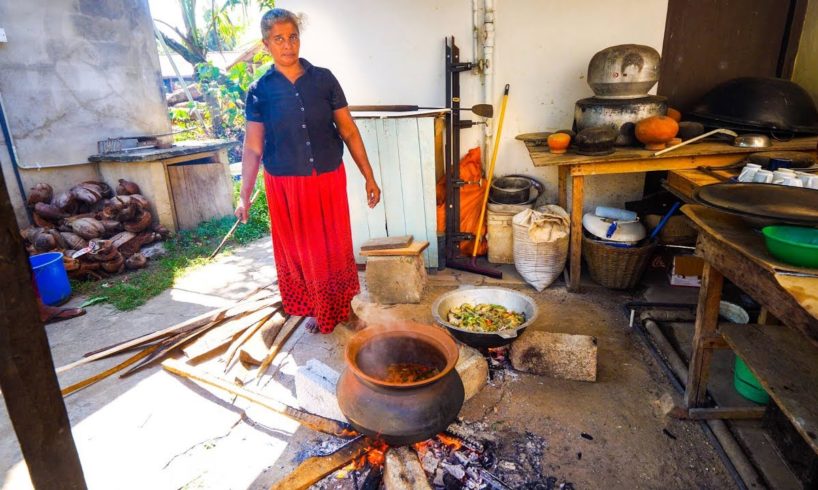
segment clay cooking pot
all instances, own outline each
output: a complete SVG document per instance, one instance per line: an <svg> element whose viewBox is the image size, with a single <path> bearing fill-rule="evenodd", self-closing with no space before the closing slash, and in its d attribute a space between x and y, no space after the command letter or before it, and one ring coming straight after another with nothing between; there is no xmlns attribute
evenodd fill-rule
<svg viewBox="0 0 818 490"><path fill-rule="evenodd" d="M455 367L459 353L457 345L448 332L436 326L408 323L387 327L371 326L355 334L348 342L345 352L347 367L337 384L337 395L340 408L352 426L361 433L378 438L393 446L406 445L425 440L441 432L457 417L464 400L464 387ZM387 368L395 364L414 364L437 369L437 374L419 381L402 383L386 381Z"/></svg>

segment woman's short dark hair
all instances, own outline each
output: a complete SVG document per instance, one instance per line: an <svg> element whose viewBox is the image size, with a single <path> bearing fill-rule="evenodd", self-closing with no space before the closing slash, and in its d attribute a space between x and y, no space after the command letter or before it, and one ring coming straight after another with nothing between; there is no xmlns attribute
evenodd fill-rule
<svg viewBox="0 0 818 490"><path fill-rule="evenodd" d="M300 35L301 23L300 16L288 10L280 8L274 8L265 13L262 18L260 24L262 39L267 39L271 29L276 23L291 22L299 33Z"/></svg>

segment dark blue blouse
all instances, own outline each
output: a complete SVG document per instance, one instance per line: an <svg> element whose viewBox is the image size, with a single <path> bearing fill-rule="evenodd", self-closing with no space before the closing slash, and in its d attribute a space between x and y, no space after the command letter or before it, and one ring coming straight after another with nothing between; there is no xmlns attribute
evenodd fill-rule
<svg viewBox="0 0 818 490"><path fill-rule="evenodd" d="M305 176L333 171L340 165L343 152L343 142L334 122L333 112L348 105L341 87L334 75L328 69L314 66L302 58L300 62L305 71L293 84L273 66L268 72L250 86L247 96L245 112L247 121L264 123L265 137L262 159L266 172L276 176Z"/></svg>

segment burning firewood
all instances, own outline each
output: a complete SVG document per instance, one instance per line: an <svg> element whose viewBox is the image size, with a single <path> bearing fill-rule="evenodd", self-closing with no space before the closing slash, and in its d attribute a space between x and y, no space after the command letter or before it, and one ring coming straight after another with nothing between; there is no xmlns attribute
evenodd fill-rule
<svg viewBox="0 0 818 490"><path fill-rule="evenodd" d="M384 479L384 483L387 489L392 490L431 490L427 477L415 451L408 447L401 447L397 448L391 448L387 451L386 456Z"/></svg>
<svg viewBox="0 0 818 490"><path fill-rule="evenodd" d="M370 439L363 436L352 441L329 456L309 458L300 464L295 470L272 486L270 490L305 490L331 473L369 450L372 444Z"/></svg>

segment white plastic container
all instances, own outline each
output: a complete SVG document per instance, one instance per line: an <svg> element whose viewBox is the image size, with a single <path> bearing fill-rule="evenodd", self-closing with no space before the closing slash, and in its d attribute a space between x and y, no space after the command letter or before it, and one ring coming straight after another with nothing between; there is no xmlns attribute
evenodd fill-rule
<svg viewBox="0 0 818 490"><path fill-rule="evenodd" d="M513 216L526 209L530 209L531 205L521 205L499 204L489 203L487 213L487 224L488 262L498 264L514 264L513 243L513 229L512 220Z"/></svg>

